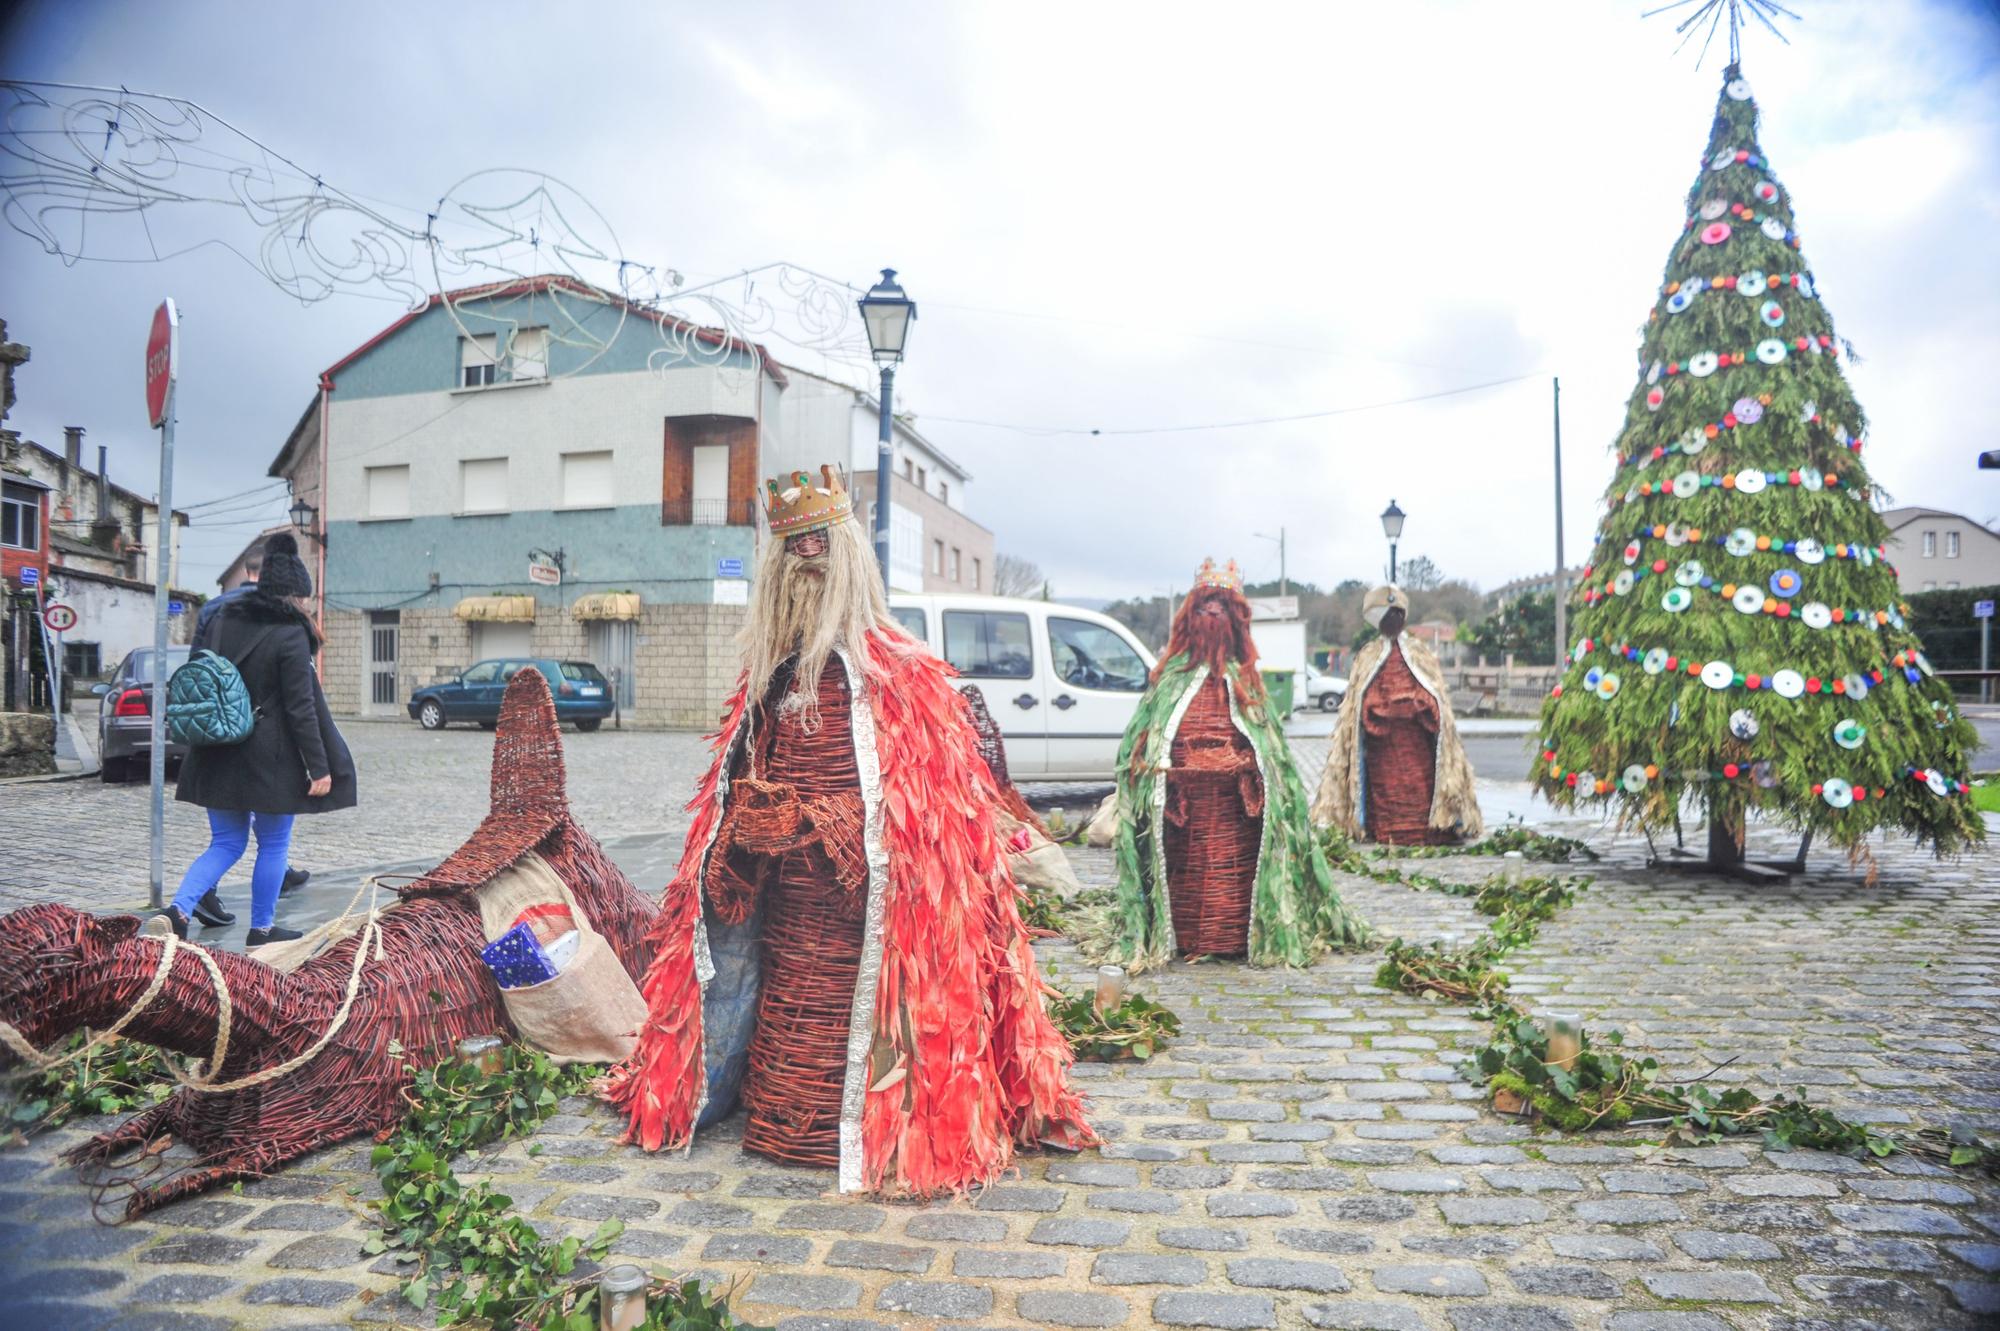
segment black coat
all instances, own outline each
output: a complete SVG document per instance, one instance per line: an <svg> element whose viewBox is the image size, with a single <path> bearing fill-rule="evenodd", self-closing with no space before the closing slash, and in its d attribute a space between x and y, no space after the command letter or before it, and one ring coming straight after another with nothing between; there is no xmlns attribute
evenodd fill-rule
<svg viewBox="0 0 2000 1331"><path fill-rule="evenodd" d="M319 813L354 807L357 802L357 771L348 747L334 724L312 660L316 642L308 618L288 604L253 593L228 602L206 628L198 632L195 644L231 660L242 677L257 715L253 734L241 744L193 747L183 762L175 798L204 808L279 814ZM329 795L308 798L310 780L329 773L334 778Z"/></svg>

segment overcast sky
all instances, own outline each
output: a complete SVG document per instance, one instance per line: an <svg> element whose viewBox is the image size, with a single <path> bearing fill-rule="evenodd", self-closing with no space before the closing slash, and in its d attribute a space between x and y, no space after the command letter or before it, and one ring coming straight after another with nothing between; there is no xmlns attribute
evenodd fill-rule
<svg viewBox="0 0 2000 1331"><path fill-rule="evenodd" d="M1295 578L1375 577L1386 558L1377 515L1392 497L1410 514L1402 549L1485 586L1553 566L1549 374L1562 376L1568 549L1576 558L1594 528L1638 342L1710 123L1723 57L1675 56L1671 20L1640 21L1637 0L1300 5L997 4L269 5L181 2L13 6L0 75L127 86L191 98L352 193L422 209L467 173L498 166L552 171L591 200L629 253L703 280L783 258L862 285L892 264L921 308L897 402L972 473L971 512L1069 595L1142 595L1184 584L1203 556L1238 557L1253 578L1275 576L1281 525ZM1872 422L1869 467L1898 500L2000 515L2000 476L1971 470L1977 449L2000 446L1993 403L2000 328L2000 30L1989 2L1799 0L1789 48L1752 31L1743 62L1764 114L1762 142L1794 200L1807 258L1840 329L1866 359L1849 373ZM144 423L140 368L149 310L170 293L186 312L177 502L207 500L257 484L325 367L395 317L395 306L346 296L302 307L219 248L156 265L63 264L11 230L0 233L0 317L33 351L9 425L55 449L67 423L110 445L115 479L150 493L158 454ZM281 503L200 523L189 536L187 582L201 587ZM1111 431L1289 416L1382 402L1520 375L1527 381L1427 403L1285 424L1122 436Z"/></svg>

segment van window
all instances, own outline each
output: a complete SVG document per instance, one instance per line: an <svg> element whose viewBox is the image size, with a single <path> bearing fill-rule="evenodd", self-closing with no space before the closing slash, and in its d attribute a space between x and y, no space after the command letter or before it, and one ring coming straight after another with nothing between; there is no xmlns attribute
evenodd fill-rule
<svg viewBox="0 0 2000 1331"><path fill-rule="evenodd" d="M927 642L927 619L925 610L915 607L900 607L891 609L891 614L904 629L921 642Z"/></svg>
<svg viewBox="0 0 2000 1331"><path fill-rule="evenodd" d="M1030 629L1027 615L1020 613L945 611L943 618L946 660L966 678L1031 678L1033 674Z"/></svg>
<svg viewBox="0 0 2000 1331"><path fill-rule="evenodd" d="M1102 625L1052 616L1048 623L1051 654L1056 675L1067 684L1083 688L1128 692L1145 692L1148 672L1143 660L1120 635Z"/></svg>

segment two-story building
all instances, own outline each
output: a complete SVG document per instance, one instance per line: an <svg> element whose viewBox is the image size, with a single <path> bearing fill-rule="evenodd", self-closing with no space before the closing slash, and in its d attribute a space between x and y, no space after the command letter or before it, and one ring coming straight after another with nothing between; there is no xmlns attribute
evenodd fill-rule
<svg viewBox="0 0 2000 1331"><path fill-rule="evenodd" d="M269 468L311 512L299 545L315 572L327 639L322 675L338 713L401 716L413 688L490 658L590 659L618 682L624 715L634 724L710 726L736 675L735 646L763 524L762 478L835 463L853 472L858 511L872 500L877 410L866 393L773 363L760 348L681 322L563 277L544 277L437 295L331 366ZM898 587L985 589L992 572L992 535L964 515L966 472L905 424L899 423L893 536Z"/></svg>
<svg viewBox="0 0 2000 1331"><path fill-rule="evenodd" d="M1967 516L1926 507L1908 506L1886 510L1881 514L1891 533L1888 560L1897 569L1899 590L1907 593L2000 585L2000 533Z"/></svg>

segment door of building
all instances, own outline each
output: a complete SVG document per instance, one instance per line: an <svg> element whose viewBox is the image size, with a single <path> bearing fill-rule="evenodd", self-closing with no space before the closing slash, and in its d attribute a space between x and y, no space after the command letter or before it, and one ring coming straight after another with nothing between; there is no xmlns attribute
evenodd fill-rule
<svg viewBox="0 0 2000 1331"><path fill-rule="evenodd" d="M636 623L628 620L606 620L590 622L587 633L587 650L589 658L613 683L616 705L621 713L629 714L633 710L635 696L634 677L636 662Z"/></svg>
<svg viewBox="0 0 2000 1331"><path fill-rule="evenodd" d="M526 657L531 655L532 624L481 622L474 625L473 642L473 662L502 657Z"/></svg>
<svg viewBox="0 0 2000 1331"><path fill-rule="evenodd" d="M400 611L370 611L368 665L369 685L368 712L377 715L392 715L399 711L403 702L398 675L398 663L400 628Z"/></svg>

